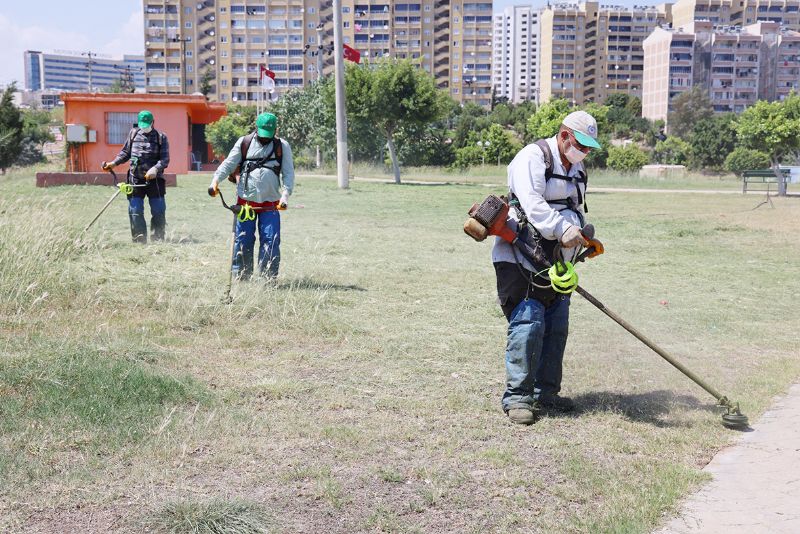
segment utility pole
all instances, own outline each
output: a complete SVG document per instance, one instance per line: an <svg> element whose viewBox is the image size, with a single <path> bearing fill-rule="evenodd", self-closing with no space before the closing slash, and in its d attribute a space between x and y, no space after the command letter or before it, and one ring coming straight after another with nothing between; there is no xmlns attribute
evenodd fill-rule
<svg viewBox="0 0 800 534"><path fill-rule="evenodd" d="M318 46L317 55L317 83L319 83L322 76L323 62L322 51L323 53L322 34L324 25L321 21L316 28L318 40L317 41ZM321 152L319 144L316 147L316 167L320 168L322 164Z"/></svg>
<svg viewBox="0 0 800 534"><path fill-rule="evenodd" d="M88 80L89 88L88 86L89 92L93 92L93 74L92 65L96 63L92 59L92 57L96 57L98 54L87 51L80 54L88 58L87 64L89 81Z"/></svg>
<svg viewBox="0 0 800 534"><path fill-rule="evenodd" d="M346 190L349 186L347 136L347 125L345 101L344 67L341 0L333 0L334 31L335 87L336 123L337 145L337 164L338 186Z"/></svg>

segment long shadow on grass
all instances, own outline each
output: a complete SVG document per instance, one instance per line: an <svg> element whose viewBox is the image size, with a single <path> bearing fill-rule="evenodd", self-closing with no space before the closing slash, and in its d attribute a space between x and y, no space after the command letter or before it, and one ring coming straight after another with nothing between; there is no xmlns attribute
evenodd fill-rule
<svg viewBox="0 0 800 534"><path fill-rule="evenodd" d="M647 423L659 427L689 427L691 423L672 420L669 415L672 410L678 408L689 410L702 410L714 413L718 410L715 405L699 401L696 397L689 395L676 395L673 391L659 390L644 393L626 394L607 392L593 392L574 397L577 407L576 411L568 416L578 417L584 414L601 411L619 413L630 421Z"/></svg>
<svg viewBox="0 0 800 534"><path fill-rule="evenodd" d="M278 283L276 288L282 290L296 290L300 289L321 290L354 291L366 291L366 289L355 285L343 285L320 281L306 277L305 277L294 280L290 280Z"/></svg>

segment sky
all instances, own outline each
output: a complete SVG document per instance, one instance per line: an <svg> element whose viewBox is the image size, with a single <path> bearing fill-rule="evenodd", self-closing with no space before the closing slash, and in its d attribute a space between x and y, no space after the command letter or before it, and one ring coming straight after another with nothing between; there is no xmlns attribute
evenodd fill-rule
<svg viewBox="0 0 800 534"><path fill-rule="evenodd" d="M0 33L3 37L3 45L0 51L0 86L16 80L19 88L24 86L23 52L28 49L51 53L55 50L88 51L110 55L116 58L126 54L142 54L144 37L142 0L0 0Z"/></svg>
<svg viewBox="0 0 800 534"><path fill-rule="evenodd" d="M23 52L28 49L51 53L55 50L88 51L105 54L117 58L125 54L142 54L144 37L142 0L0 0L0 35L4 37L0 60L0 86L16 80L21 88L24 84ZM530 2L515 0L494 0L495 12L512 5L526 5L543 6L547 0L534 0ZM601 2L628 6L645 2L641 0L608 0Z"/></svg>

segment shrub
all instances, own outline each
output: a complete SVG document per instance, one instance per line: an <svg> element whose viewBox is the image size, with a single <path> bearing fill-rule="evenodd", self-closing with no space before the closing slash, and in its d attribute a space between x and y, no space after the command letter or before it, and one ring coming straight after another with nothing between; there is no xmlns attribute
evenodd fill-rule
<svg viewBox="0 0 800 534"><path fill-rule="evenodd" d="M724 165L725 170L739 175L746 170L753 170L769 168L770 164L769 156L766 154L757 150L741 147L737 147L729 154L725 160Z"/></svg>
<svg viewBox="0 0 800 534"><path fill-rule="evenodd" d="M609 147L608 152L607 164L609 168L620 171L631 172L637 171L649 162L649 154L643 150L638 146L633 144L623 147L613 146Z"/></svg>

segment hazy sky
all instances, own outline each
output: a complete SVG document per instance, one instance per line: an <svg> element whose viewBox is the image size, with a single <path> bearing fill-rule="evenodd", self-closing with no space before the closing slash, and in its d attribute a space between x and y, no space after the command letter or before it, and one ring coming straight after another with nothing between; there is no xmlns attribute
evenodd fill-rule
<svg viewBox="0 0 800 534"><path fill-rule="evenodd" d="M28 49L49 52L56 50L90 51L119 57L123 54L143 54L143 17L142 0L0 0L0 33L3 37L3 45L0 54L0 85L16 80L21 88L24 84L23 52ZM511 5L524 5L528 2L509 0L494 0L495 11ZM633 5L637 0L606 1L602 2L623 5ZM531 3L536 6L545 5L547 1L537 0Z"/></svg>

